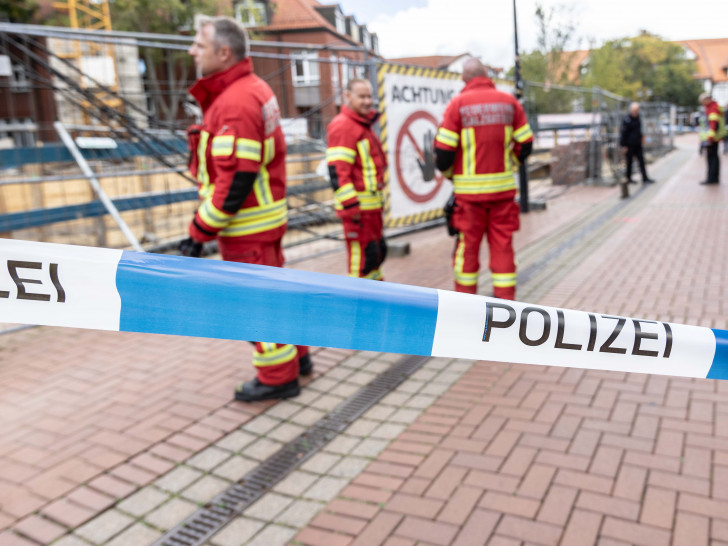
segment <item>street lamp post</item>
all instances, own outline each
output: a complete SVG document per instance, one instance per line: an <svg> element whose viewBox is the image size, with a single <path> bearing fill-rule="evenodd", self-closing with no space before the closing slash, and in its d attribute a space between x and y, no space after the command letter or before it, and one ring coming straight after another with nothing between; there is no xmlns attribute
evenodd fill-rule
<svg viewBox="0 0 728 546"><path fill-rule="evenodd" d="M513 0L514 34L515 56L515 95L518 100L522 100L522 94L523 84L520 71L520 63L518 43L517 18L516 11L516 0ZM528 180L527 161L525 158L519 167L519 175L520 209L524 213L529 213Z"/></svg>

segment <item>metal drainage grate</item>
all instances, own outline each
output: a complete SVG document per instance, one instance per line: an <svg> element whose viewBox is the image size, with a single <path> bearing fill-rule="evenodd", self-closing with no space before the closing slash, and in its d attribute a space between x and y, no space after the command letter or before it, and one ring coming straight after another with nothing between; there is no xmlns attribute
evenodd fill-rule
<svg viewBox="0 0 728 546"><path fill-rule="evenodd" d="M203 543L285 477L294 469L318 451L425 363L430 357L409 355L404 357L322 418L306 431L287 444L250 472L238 483L231 486L155 542L152 546L195 546Z"/></svg>

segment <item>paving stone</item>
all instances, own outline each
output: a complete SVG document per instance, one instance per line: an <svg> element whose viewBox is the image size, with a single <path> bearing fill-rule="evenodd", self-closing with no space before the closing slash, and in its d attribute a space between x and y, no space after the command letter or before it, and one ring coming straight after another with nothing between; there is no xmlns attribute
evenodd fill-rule
<svg viewBox="0 0 728 546"><path fill-rule="evenodd" d="M351 425L346 429L346 434L352 436L364 438L369 436L380 424L378 421L375 421L363 419L358 419Z"/></svg>
<svg viewBox="0 0 728 546"><path fill-rule="evenodd" d="M181 496L188 500L198 503L206 503L230 486L230 482L211 475L206 475L181 492Z"/></svg>
<svg viewBox="0 0 728 546"><path fill-rule="evenodd" d="M273 490L281 494L297 497L301 496L315 481L319 479L319 475L296 470L294 471L274 486Z"/></svg>
<svg viewBox="0 0 728 546"><path fill-rule="evenodd" d="M348 478L350 479L355 477L369 465L371 461L369 459L352 457L345 457L344 459L337 463L334 467L329 470L329 475L337 477Z"/></svg>
<svg viewBox="0 0 728 546"><path fill-rule="evenodd" d="M237 430L227 435L216 443L216 447L228 450L234 452L239 452L252 443L257 439L256 435L241 430ZM279 406L275 406L272 410L277 408Z"/></svg>
<svg viewBox="0 0 728 546"><path fill-rule="evenodd" d="M104 546L121 546L138 545L151 544L162 536L162 533L142 523L137 523L109 542Z"/></svg>
<svg viewBox="0 0 728 546"><path fill-rule="evenodd" d="M103 543L110 540L134 523L134 519L127 515L115 510L109 510L75 530L75 534L93 543Z"/></svg>
<svg viewBox="0 0 728 546"><path fill-rule="evenodd" d="M231 482L238 482L247 474L255 468L260 465L260 462L255 460L235 455L213 470L214 475Z"/></svg>
<svg viewBox="0 0 728 546"><path fill-rule="evenodd" d="M309 500L300 499L294 501L285 511L276 518L276 522L299 529L306 525L310 521L324 508L326 503Z"/></svg>
<svg viewBox="0 0 728 546"><path fill-rule="evenodd" d="M243 515L247 517L265 521L270 521L275 519L277 515L286 509L294 500L290 497L273 493L269 493L264 495L257 501L244 511Z"/></svg>
<svg viewBox="0 0 728 546"><path fill-rule="evenodd" d="M260 461L263 461L279 450L284 444L264 438L260 438L252 444L245 448L245 449L240 453L246 457Z"/></svg>
<svg viewBox="0 0 728 546"><path fill-rule="evenodd" d="M229 451L212 446L204 450L187 460L186 464L194 468L207 472L218 466L231 457L231 455Z"/></svg>
<svg viewBox="0 0 728 546"><path fill-rule="evenodd" d="M306 408L290 417L290 421L302 426L309 427L314 424L322 418L327 413L311 407Z"/></svg>
<svg viewBox="0 0 728 546"><path fill-rule="evenodd" d="M319 474L325 474L337 463L341 460L341 457L339 456L324 452L319 452L315 454L308 460L301 465L301 470L312 473Z"/></svg>
<svg viewBox="0 0 728 546"><path fill-rule="evenodd" d="M265 435L268 433L274 428L280 424L281 420L265 414L258 416L247 423L242 428L243 431L256 435Z"/></svg>
<svg viewBox="0 0 728 546"><path fill-rule="evenodd" d="M375 457L385 450L389 444L389 440L386 440L378 438L365 438L349 453L352 455L357 455L361 457Z"/></svg>
<svg viewBox="0 0 728 546"><path fill-rule="evenodd" d="M303 406L297 403L287 400L279 401L275 406L267 410L267 416L273 417L284 420L289 419L293 415L297 413L303 409Z"/></svg>
<svg viewBox="0 0 728 546"><path fill-rule="evenodd" d="M265 526L265 522L243 517L237 517L228 524L211 538L209 542L214 546L239 546L246 543L254 536Z"/></svg>
<svg viewBox="0 0 728 546"><path fill-rule="evenodd" d="M146 487L117 504L118 509L131 515L136 517L140 517L156 508L171 498L169 494L153 487Z"/></svg>
<svg viewBox="0 0 728 546"><path fill-rule="evenodd" d="M286 422L281 424L267 434L267 437L282 443L287 443L293 440L307 430L305 429L307 428L291 423Z"/></svg>
<svg viewBox="0 0 728 546"><path fill-rule="evenodd" d="M166 474L156 481L154 485L164 490L174 493L178 493L202 476L204 472L185 466L178 466L178 467Z"/></svg>
<svg viewBox="0 0 728 546"><path fill-rule="evenodd" d="M179 498L174 498L147 515L144 520L155 527L167 531L173 528L198 509L197 503Z"/></svg>
<svg viewBox="0 0 728 546"><path fill-rule="evenodd" d="M356 446L362 442L361 438L344 435L339 435L325 446L325 450L332 453L347 454L353 451Z"/></svg>
<svg viewBox="0 0 728 546"><path fill-rule="evenodd" d="M303 493L306 499L322 501L329 501L336 497L341 490L347 485L349 480L341 478L329 477L322 477Z"/></svg>

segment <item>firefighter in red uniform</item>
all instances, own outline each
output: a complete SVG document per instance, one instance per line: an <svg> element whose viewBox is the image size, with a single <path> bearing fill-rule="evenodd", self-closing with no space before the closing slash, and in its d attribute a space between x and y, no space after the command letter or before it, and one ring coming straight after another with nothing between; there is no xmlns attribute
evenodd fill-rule
<svg viewBox="0 0 728 546"><path fill-rule="evenodd" d="M385 259L387 248L383 233L382 211L384 178L387 162L379 140L372 128L378 117L378 113L372 109L372 88L370 83L363 79L351 79L344 94L347 105L342 106L341 111L330 123L327 130L327 148L326 157L329 168L330 181L334 191L336 214L341 218L347 251L349 276L383 280L381 266Z"/></svg>
<svg viewBox="0 0 728 546"><path fill-rule="evenodd" d="M189 237L180 244L181 255L199 256L204 242L216 239L223 260L281 267L284 263L281 242L287 226L287 214L285 158L286 148L277 100L269 86L252 72L252 64L247 51L248 43L246 31L233 18L197 16L195 22L196 36L189 50L202 77L189 89L203 110L203 125L191 127L188 132L191 153L190 170L198 180L201 203L189 228ZM255 341L253 358L258 377L235 388L235 399L246 401L292 397L301 393L297 376L311 374L312 366L307 347ZM209 312L214 312L214 302L210 302Z"/></svg>
<svg viewBox="0 0 728 546"><path fill-rule="evenodd" d="M714 101L709 93L702 93L699 97L699 102L705 109L705 114L707 121L707 136L706 140L707 164L707 179L700 184L719 184L720 178L720 159L718 153L718 143L726 136L725 120L723 112L720 106Z"/></svg>
<svg viewBox="0 0 728 546"><path fill-rule="evenodd" d="M486 69L478 59L470 58L463 66L464 89L449 103L435 139L436 164L439 170L454 182L454 198L449 205L451 233L458 235L453 260L456 292L477 293L480 248L483 236L487 236L490 252L490 266L495 298L515 299L516 269L512 238L513 232L519 228L519 208L515 202L516 186L513 169L529 155L532 147L533 135L520 103L511 95L498 91L487 75Z"/></svg>

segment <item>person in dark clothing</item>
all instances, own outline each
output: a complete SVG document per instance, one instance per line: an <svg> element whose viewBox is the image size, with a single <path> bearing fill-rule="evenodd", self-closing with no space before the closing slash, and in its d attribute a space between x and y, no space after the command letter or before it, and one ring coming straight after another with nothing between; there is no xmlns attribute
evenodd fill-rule
<svg viewBox="0 0 728 546"><path fill-rule="evenodd" d="M629 183L637 183L631 179L633 158L637 157L642 177L643 184L653 183L655 181L649 178L646 171L642 145L643 139L641 121L639 114L640 106L638 102L632 102L629 108L629 113L623 117L620 133L620 144L625 155L626 159L626 178Z"/></svg>

